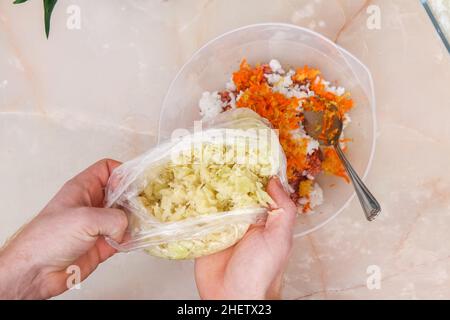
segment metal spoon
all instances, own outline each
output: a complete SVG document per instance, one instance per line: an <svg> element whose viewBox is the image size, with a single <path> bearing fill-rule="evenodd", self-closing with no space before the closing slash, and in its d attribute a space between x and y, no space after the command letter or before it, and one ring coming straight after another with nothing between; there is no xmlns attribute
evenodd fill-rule
<svg viewBox="0 0 450 320"><path fill-rule="evenodd" d="M362 181L347 159L339 144L339 139L341 135L343 127L343 124L335 107L331 107L326 112L306 111L304 112L305 120L305 129L308 135L309 135L315 139L322 145L329 146L333 146L342 162L355 189L355 190L368 221L373 221L379 214L381 212L381 208L378 202ZM327 123L326 130L323 130L324 121Z"/></svg>

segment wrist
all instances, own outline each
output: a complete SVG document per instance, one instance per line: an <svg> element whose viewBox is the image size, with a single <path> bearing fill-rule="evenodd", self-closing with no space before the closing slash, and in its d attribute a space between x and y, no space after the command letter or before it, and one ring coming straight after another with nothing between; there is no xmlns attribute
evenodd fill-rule
<svg viewBox="0 0 450 320"><path fill-rule="evenodd" d="M42 299L41 288L40 282L42 281L42 278L38 268L33 263L29 256L24 252L12 250L8 247L0 251L0 283L2 284L0 287L0 299Z"/></svg>
<svg viewBox="0 0 450 320"><path fill-rule="evenodd" d="M205 300L262 300L273 299L269 292L265 292L262 290L244 290L240 291L234 290L229 290L222 288L214 292L209 292L206 294L200 294L201 298Z"/></svg>

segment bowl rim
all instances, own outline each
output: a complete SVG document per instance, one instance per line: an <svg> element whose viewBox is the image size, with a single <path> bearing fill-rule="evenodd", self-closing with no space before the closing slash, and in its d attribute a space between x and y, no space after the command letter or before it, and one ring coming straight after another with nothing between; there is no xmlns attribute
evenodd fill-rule
<svg viewBox="0 0 450 320"><path fill-rule="evenodd" d="M208 41L193 53L187 61L182 66L176 74L169 86L164 97L158 121L158 135L157 144L161 143L161 127L163 112L165 109L169 95L177 80L194 58L207 47L214 43L231 34L254 28L267 27L280 27L296 29L306 32L330 44L335 47L350 59L360 65L366 72L369 78L369 84L371 92L371 99L368 97L371 109L373 131L372 134L372 145L369 158L366 169L361 178L365 181L372 166L374 155L376 150L377 138L377 130L376 105L375 88L373 78L369 68L351 53L339 45L323 35L310 29L292 24L275 22L268 22L266 23L261 23L251 24L229 30L219 35ZM297 238L305 236L323 227L337 217L340 213L345 210L357 195L354 191L347 200L334 214L315 226L305 231L294 234L294 238Z"/></svg>

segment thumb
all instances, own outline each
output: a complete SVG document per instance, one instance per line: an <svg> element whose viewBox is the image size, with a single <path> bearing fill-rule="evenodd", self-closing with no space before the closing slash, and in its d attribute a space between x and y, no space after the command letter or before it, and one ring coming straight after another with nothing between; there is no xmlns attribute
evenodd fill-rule
<svg viewBox="0 0 450 320"><path fill-rule="evenodd" d="M266 222L265 230L266 234L275 240L286 240L290 242L292 241L293 231L296 219L297 209L295 205L283 188L278 178L272 178L269 182L267 189L268 192L274 201L276 205L272 206L274 210L270 212Z"/></svg>
<svg viewBox="0 0 450 320"><path fill-rule="evenodd" d="M128 225L128 220L126 216L125 212L119 209L111 208L89 208L89 232L91 236L105 236L110 238L115 241L120 243L125 233L126 229Z"/></svg>

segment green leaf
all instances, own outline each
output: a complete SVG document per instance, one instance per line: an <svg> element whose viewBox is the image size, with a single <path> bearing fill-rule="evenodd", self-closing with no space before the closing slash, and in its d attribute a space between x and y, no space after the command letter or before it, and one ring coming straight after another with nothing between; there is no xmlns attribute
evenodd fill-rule
<svg viewBox="0 0 450 320"><path fill-rule="evenodd" d="M44 10L45 30L45 32L48 39L49 36L51 16L51 15L56 3L57 3L57 0L43 0ZM15 4L19 4L27 2L29 0L16 0L12 3Z"/></svg>
<svg viewBox="0 0 450 320"><path fill-rule="evenodd" d="M44 2L44 10L45 28L45 32L48 39L50 29L50 25L51 15L57 0L43 0ZM18 0L21 1L25 1L23 0Z"/></svg>

